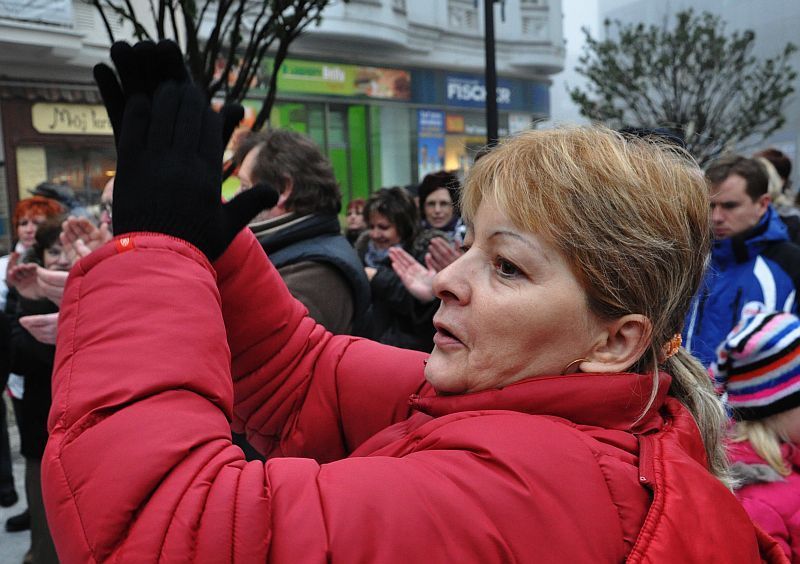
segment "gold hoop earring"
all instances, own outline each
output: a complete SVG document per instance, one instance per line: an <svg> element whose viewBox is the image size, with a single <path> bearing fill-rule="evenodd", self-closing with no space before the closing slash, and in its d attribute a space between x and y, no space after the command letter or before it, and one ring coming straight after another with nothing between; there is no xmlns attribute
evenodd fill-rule
<svg viewBox="0 0 800 564"><path fill-rule="evenodd" d="M567 365L566 365L564 369L562 370L561 375L566 375L569 369L573 367L575 365L585 361L586 361L590 360L586 358L579 358L574 360Z"/></svg>

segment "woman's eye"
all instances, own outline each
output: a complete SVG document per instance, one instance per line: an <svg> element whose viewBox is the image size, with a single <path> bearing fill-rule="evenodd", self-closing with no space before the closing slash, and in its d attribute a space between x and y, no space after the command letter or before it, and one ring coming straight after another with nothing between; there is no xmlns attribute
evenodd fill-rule
<svg viewBox="0 0 800 564"><path fill-rule="evenodd" d="M520 274L520 270L512 263L501 257L496 258L496 268L498 273L502 276L506 278L511 278L516 276Z"/></svg>

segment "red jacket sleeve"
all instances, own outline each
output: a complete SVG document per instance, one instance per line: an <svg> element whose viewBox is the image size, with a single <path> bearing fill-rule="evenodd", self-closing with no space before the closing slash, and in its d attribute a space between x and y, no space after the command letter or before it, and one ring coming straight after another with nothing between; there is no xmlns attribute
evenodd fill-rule
<svg viewBox="0 0 800 564"><path fill-rule="evenodd" d="M324 462L342 458L375 433L393 423L406 419L409 415L408 396L423 391L425 354L386 346L349 336L333 336L308 316L304 306L292 296L251 232L245 229L215 264L222 301L222 312L231 353L235 398L233 427L238 431L244 429L251 443L268 456L306 456Z"/></svg>

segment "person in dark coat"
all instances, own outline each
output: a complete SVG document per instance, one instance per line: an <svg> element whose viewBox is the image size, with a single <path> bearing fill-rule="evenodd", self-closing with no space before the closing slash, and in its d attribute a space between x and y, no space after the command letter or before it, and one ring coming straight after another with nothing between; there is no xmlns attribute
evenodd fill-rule
<svg viewBox="0 0 800 564"><path fill-rule="evenodd" d="M310 138L292 131L277 130L261 133L253 133L240 142L234 159L240 165L238 174L243 190L262 183L271 186L280 193L277 205L259 215L250 226L294 296L307 307L311 316L333 333L370 336L369 285L354 251L341 232L338 216L341 206L341 194L330 164Z"/></svg>
<svg viewBox="0 0 800 564"><path fill-rule="evenodd" d="M10 357L11 370L25 378L25 391L22 401L23 418L20 427L21 451L25 461L25 484L30 514L31 530L31 556L34 563L57 563L58 561L44 510L41 486L41 463L48 437L47 420L51 404L51 381L55 352L54 342L41 342L25 327L41 317L58 312L58 306L46 299L33 300L20 296L15 317L11 322ZM70 263L60 243L61 219L55 218L46 221L37 228L35 243L29 252L29 259L45 269L64 271L69 269Z"/></svg>
<svg viewBox="0 0 800 564"><path fill-rule="evenodd" d="M382 188L369 198L364 208L364 217L369 229L356 242L356 249L365 267L371 290L375 339L385 344L427 352L432 349L434 329L432 319L439 303L436 299L421 301L411 294L393 269L389 251L395 247L401 247L422 264L433 237L448 237L444 232L432 229L420 231L417 211L412 199L402 187Z"/></svg>

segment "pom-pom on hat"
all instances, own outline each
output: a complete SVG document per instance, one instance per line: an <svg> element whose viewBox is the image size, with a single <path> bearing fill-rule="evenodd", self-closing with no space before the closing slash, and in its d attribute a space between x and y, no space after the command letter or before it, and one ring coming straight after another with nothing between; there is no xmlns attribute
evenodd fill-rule
<svg viewBox="0 0 800 564"><path fill-rule="evenodd" d="M756 420L800 406L800 319L792 314L777 312L757 312L743 317L717 350L717 360L710 368L710 373L724 397L733 417L738 420Z"/></svg>

